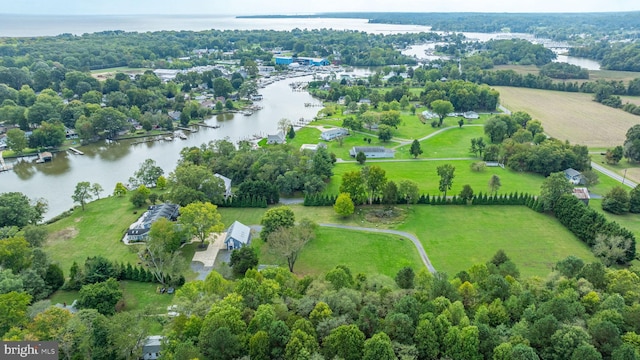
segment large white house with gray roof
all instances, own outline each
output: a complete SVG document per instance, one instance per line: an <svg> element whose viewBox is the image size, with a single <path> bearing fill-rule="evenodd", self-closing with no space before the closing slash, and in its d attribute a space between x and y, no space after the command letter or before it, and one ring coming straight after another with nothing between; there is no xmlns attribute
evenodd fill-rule
<svg viewBox="0 0 640 360"><path fill-rule="evenodd" d="M366 158L393 158L395 154L394 150L390 149L380 146L371 146L367 147L355 146L349 152L352 157L356 157L359 152L363 152Z"/></svg>
<svg viewBox="0 0 640 360"><path fill-rule="evenodd" d="M226 199L231 196L232 196L231 186L232 182L232 180L220 174L216 173L215 172L214 176L222 180L224 184L225 191L224 198Z"/></svg>

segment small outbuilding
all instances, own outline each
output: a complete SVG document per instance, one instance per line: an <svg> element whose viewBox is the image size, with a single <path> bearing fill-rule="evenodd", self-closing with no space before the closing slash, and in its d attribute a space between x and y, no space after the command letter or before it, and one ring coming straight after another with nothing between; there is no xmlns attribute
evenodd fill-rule
<svg viewBox="0 0 640 360"><path fill-rule="evenodd" d="M224 243L227 250L233 250L238 249L250 244L251 238L251 228L243 224L236 220L229 228L226 235Z"/></svg>
<svg viewBox="0 0 640 360"><path fill-rule="evenodd" d="M590 195L588 189L585 187L577 187L572 190L573 195L583 202L585 205L589 205Z"/></svg>
<svg viewBox="0 0 640 360"><path fill-rule="evenodd" d="M300 148L300 151L309 150L313 152L315 152L320 148L324 148L326 149L327 147L325 143L320 143L316 144L302 144Z"/></svg>
<svg viewBox="0 0 640 360"><path fill-rule="evenodd" d="M479 114L473 111L467 111L469 112L464 112L463 115L464 118L469 120L478 119L479 119Z"/></svg>
<svg viewBox="0 0 640 360"><path fill-rule="evenodd" d="M386 148L381 146L373 147L364 147L354 146L350 151L350 156L355 158L359 152L363 152L366 158L392 158L395 156L395 152L391 149Z"/></svg>

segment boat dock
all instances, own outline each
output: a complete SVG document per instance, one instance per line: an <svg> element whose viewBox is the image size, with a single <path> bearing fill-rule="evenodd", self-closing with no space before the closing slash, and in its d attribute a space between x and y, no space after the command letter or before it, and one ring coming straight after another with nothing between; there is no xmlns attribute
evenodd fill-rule
<svg viewBox="0 0 640 360"><path fill-rule="evenodd" d="M81 151L73 147L70 147L69 150L75 154L78 155L83 155L85 154Z"/></svg>
<svg viewBox="0 0 640 360"><path fill-rule="evenodd" d="M197 130L192 129L194 128L180 127L176 127L176 129L177 129L185 131L193 132L197 132Z"/></svg>
<svg viewBox="0 0 640 360"><path fill-rule="evenodd" d="M222 127L219 125L209 125L205 123L201 122L194 124L203 127L216 129Z"/></svg>
<svg viewBox="0 0 640 360"><path fill-rule="evenodd" d="M14 167L11 165L6 165L3 158L2 153L2 151L0 151L0 173L2 172L11 170Z"/></svg>

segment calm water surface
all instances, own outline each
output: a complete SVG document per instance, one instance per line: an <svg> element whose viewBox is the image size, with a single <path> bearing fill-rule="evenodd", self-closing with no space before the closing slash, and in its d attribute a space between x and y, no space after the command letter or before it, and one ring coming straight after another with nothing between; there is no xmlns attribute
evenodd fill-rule
<svg viewBox="0 0 640 360"><path fill-rule="evenodd" d="M74 206L71 198L76 184L81 181L100 183L105 190L104 196L112 192L117 182L127 182L144 159L151 158L168 173L175 168L181 149L188 146L198 146L213 140L227 138L233 142L250 138L256 135L264 136L276 132L278 119L286 118L294 122L301 118L310 119L316 115L319 107L305 107L304 103L319 103L306 92L292 92L288 84L294 81L309 81L311 76L279 81L260 90L265 99L258 103L264 108L249 116L238 114L228 114L215 116L205 121L211 125L221 125L218 129L200 127L198 132L186 133L188 140L160 141L134 144L141 139L126 140L108 144L104 142L78 147L85 155L74 155L67 152L55 153L52 163L36 164L30 160L14 162L14 171L0 173L0 192L20 191L32 198L46 198L49 204L49 210L45 218L52 217Z"/></svg>

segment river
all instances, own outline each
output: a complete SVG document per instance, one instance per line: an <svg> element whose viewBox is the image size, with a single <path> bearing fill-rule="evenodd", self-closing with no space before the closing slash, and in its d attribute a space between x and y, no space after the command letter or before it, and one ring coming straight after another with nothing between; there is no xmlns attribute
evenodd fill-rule
<svg viewBox="0 0 640 360"><path fill-rule="evenodd" d="M289 86L292 81L311 81L311 76L278 81L260 90L263 100L257 103L264 109L254 112L250 117L239 114L228 114L213 116L205 122L210 125L221 125L216 129L200 127L198 132L190 133L185 131L187 140L160 141L136 144L140 139L125 140L109 144L102 142L80 147L85 155L74 155L68 152L55 153L52 162L43 164L36 164L30 161L6 160L14 165L14 171L0 173L0 192L23 192L31 198L45 198L49 204L49 209L44 217L48 219L72 207L73 203L71 196L78 182L87 181L100 184L105 190L103 197L112 192L117 182L126 183L144 160L148 158L155 160L157 164L165 170L165 175L175 168L181 148L192 146L198 146L213 140L227 138L233 142L258 135L263 136L277 131L277 122L282 118L287 118L294 122L301 118L310 119L316 115L320 107L305 107L305 103L320 103L305 92L293 92Z"/></svg>

